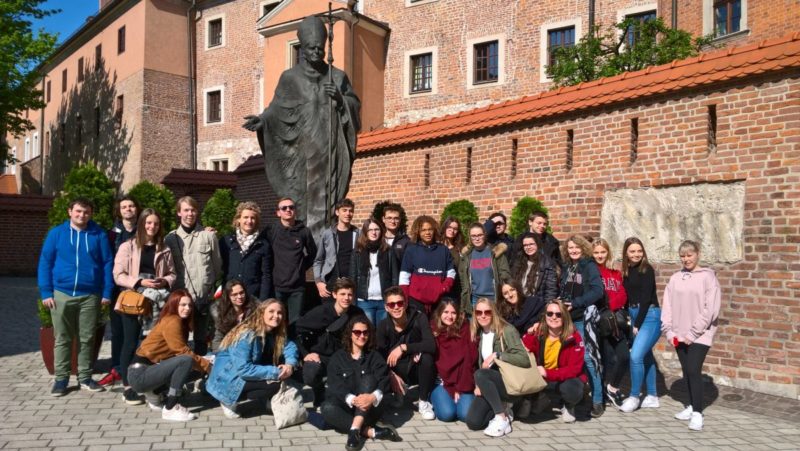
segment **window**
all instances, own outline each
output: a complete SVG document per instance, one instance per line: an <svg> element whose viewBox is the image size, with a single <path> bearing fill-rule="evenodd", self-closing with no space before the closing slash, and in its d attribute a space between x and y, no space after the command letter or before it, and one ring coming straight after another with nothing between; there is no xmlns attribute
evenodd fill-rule
<svg viewBox="0 0 800 451"><path fill-rule="evenodd" d="M95 137L99 137L100 135L101 118L101 114L100 107L98 106L94 108L95 118Z"/></svg>
<svg viewBox="0 0 800 451"><path fill-rule="evenodd" d="M433 68L433 57L432 53L426 53L412 56L410 62L411 66L410 70L411 76L411 84L410 88L412 93L430 92L432 90Z"/></svg>
<svg viewBox="0 0 800 451"><path fill-rule="evenodd" d="M640 13L627 15L624 19L632 19L635 23L642 24L649 21L657 19L657 13L654 9L649 11L645 11ZM634 23L632 24L627 28L626 42L629 47L633 47L639 37L639 33L636 32Z"/></svg>
<svg viewBox="0 0 800 451"><path fill-rule="evenodd" d="M715 0L713 5L714 21L714 36L719 37L740 31L742 29L741 25L742 19L742 0Z"/></svg>
<svg viewBox="0 0 800 451"><path fill-rule="evenodd" d="M299 64L301 60L302 56L301 46L299 42L295 42L290 44L289 55L289 68L293 67Z"/></svg>
<svg viewBox="0 0 800 451"><path fill-rule="evenodd" d="M466 164L465 183L470 184L472 180L472 172L473 166L472 168L473 147L469 146L466 151Z"/></svg>
<svg viewBox="0 0 800 451"><path fill-rule="evenodd" d="M31 157L30 152L30 145L31 143L30 138L26 138L24 142L23 160L22 161L23 163L28 161Z"/></svg>
<svg viewBox="0 0 800 451"><path fill-rule="evenodd" d="M67 69L63 69L62 74L62 93L66 92L67 88Z"/></svg>
<svg viewBox="0 0 800 451"><path fill-rule="evenodd" d="M511 178L515 178L517 175L517 170L518 148L518 139L513 137L512 141L511 162Z"/></svg>
<svg viewBox="0 0 800 451"><path fill-rule="evenodd" d="M39 133L35 132L33 136L33 138L32 157L36 157L40 154L39 147Z"/></svg>
<svg viewBox="0 0 800 451"><path fill-rule="evenodd" d="M48 130L45 135L45 140L44 144L45 148L45 153L49 154L50 150L50 133Z"/></svg>
<svg viewBox="0 0 800 451"><path fill-rule="evenodd" d="M118 54L125 52L125 43L126 35L125 26L122 27L118 29Z"/></svg>
<svg viewBox="0 0 800 451"><path fill-rule="evenodd" d="M77 74L78 82L83 82L84 80L84 58L82 57L78 59L77 70Z"/></svg>
<svg viewBox="0 0 800 451"><path fill-rule="evenodd" d="M630 139L631 137L630 152L630 164L634 164L638 158L639 132L639 123L638 118L632 118L630 126L631 126L631 132Z"/></svg>
<svg viewBox="0 0 800 451"><path fill-rule="evenodd" d="M206 123L218 123L222 121L222 94L220 90L206 92Z"/></svg>
<svg viewBox="0 0 800 451"><path fill-rule="evenodd" d="M499 81L499 44L497 40L476 44L474 48L473 58L474 60L473 67L473 84L490 83Z"/></svg>
<svg viewBox="0 0 800 451"><path fill-rule="evenodd" d="M12 163L7 165L7 171L10 167L10 172L11 176L16 174L16 169L17 163ZM17 150L14 146L11 151L11 155L12 159L16 159L17 154Z"/></svg>
<svg viewBox="0 0 800 451"><path fill-rule="evenodd" d="M46 84L46 102L49 103L51 99L51 80L48 80Z"/></svg>
<svg viewBox="0 0 800 451"><path fill-rule="evenodd" d="M717 148L717 110L716 105L708 105L707 143L707 148L709 153L715 152Z"/></svg>
<svg viewBox="0 0 800 451"><path fill-rule="evenodd" d="M76 141L79 146L82 145L82 117L79 113L76 118Z"/></svg>
<svg viewBox="0 0 800 451"><path fill-rule="evenodd" d="M547 53L548 57L547 64L549 66L555 66L555 56L557 49L562 48L571 47L575 45L575 27L573 26L551 30L548 31L548 41Z"/></svg>
<svg viewBox="0 0 800 451"><path fill-rule="evenodd" d="M98 44L95 48L95 70L97 71L101 70L103 66L102 55L102 44Z"/></svg>
<svg viewBox="0 0 800 451"><path fill-rule="evenodd" d="M59 128L59 146L61 153L65 152L66 140L66 123L62 121Z"/></svg>
<svg viewBox="0 0 800 451"><path fill-rule="evenodd" d="M266 1L261 3L261 16L265 16L274 10L281 2L281 0L268 0Z"/></svg>
<svg viewBox="0 0 800 451"><path fill-rule="evenodd" d="M212 170L220 172L228 172L228 159L221 159L217 160L212 160Z"/></svg>
<svg viewBox="0 0 800 451"><path fill-rule="evenodd" d="M123 114L124 106L124 95L119 95L116 99L115 112L114 117L117 127L121 126Z"/></svg>
<svg viewBox="0 0 800 451"><path fill-rule="evenodd" d="M430 185L430 153L425 154L423 170L424 181L424 185L426 188L431 186Z"/></svg>
<svg viewBox="0 0 800 451"><path fill-rule="evenodd" d="M567 132L566 160L565 165L566 170L570 172L573 167L574 142L574 129L568 129Z"/></svg>
<svg viewBox="0 0 800 451"><path fill-rule="evenodd" d="M208 23L208 42L207 47L210 48L215 47L223 45L222 44L223 22L221 17L217 19L211 20Z"/></svg>

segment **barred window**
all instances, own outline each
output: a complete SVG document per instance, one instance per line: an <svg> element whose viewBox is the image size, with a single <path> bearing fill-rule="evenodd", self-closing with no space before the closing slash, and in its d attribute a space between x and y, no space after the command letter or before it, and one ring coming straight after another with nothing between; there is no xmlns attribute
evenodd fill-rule
<svg viewBox="0 0 800 451"><path fill-rule="evenodd" d="M432 53L426 53L422 54L411 56L411 92L414 93L429 92L432 90L433 68L433 58Z"/></svg>
<svg viewBox="0 0 800 451"><path fill-rule="evenodd" d="M215 47L222 45L222 41L223 25L222 18L218 18L208 22L208 48Z"/></svg>
<svg viewBox="0 0 800 451"><path fill-rule="evenodd" d="M575 45L575 27L573 26L562 28L548 31L548 65L552 68L555 64L555 54L558 48L570 47Z"/></svg>
<svg viewBox="0 0 800 451"><path fill-rule="evenodd" d="M474 45L474 66L473 84L489 83L498 81L499 75L499 45L497 40Z"/></svg>

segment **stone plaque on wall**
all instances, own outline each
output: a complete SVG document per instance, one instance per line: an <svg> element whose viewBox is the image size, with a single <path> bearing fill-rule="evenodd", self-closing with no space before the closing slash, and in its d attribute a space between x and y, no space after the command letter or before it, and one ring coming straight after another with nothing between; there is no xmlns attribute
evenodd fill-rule
<svg viewBox="0 0 800 451"><path fill-rule="evenodd" d="M601 236L609 242L617 260L621 257L621 251L625 238L633 236L640 238L644 244L650 261L657 262L679 262L677 250L682 241L688 239L699 241L702 247L702 261L708 264L717 263L732 263L743 259L743 223L745 187L744 182L719 184L702 184L664 188L624 189L605 192L601 218Z"/></svg>

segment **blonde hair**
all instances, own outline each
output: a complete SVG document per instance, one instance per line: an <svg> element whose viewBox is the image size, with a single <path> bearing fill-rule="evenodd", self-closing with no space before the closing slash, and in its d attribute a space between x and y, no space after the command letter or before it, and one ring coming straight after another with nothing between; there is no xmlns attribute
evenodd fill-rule
<svg viewBox="0 0 800 451"><path fill-rule="evenodd" d="M499 314L494 302L487 298L483 297L477 299L475 306L473 308L473 315L470 324L471 337L474 342L480 341L478 335L483 328L477 323L477 315L476 313L478 305L483 304L488 305L492 312L492 320L489 327L491 332L498 334L502 334L505 327L509 325Z"/></svg>
<svg viewBox="0 0 800 451"><path fill-rule="evenodd" d="M564 303L558 299L554 299L546 304L540 323L539 336L545 339L549 336L550 330L546 320L547 309L549 306L554 304L558 306L561 313L562 325L562 330L559 337L560 341L563 342L569 338L574 334L575 330L574 324L571 319L570 313Z"/></svg>
<svg viewBox="0 0 800 451"><path fill-rule="evenodd" d="M226 349L238 343L245 334L252 332L257 338L261 339L263 344L268 333L273 334L275 338L273 349L273 365L277 366L283 351L287 338L287 319L285 310L282 303L278 299L270 298L258 305L254 311L238 325L231 330L224 338L219 349ZM276 303L280 306L284 315L278 327L268 332L267 327L263 320L264 314L268 307Z"/></svg>
<svg viewBox="0 0 800 451"><path fill-rule="evenodd" d="M259 206L255 202L249 201L238 203L235 215L232 221L232 225L235 229L239 229L239 221L243 212L246 210L252 210L256 215L256 230L258 231L260 224L261 214L261 210Z"/></svg>
<svg viewBox="0 0 800 451"><path fill-rule="evenodd" d="M582 253L582 257L593 259L592 252L592 246L589 240L587 240L584 236L580 235L572 235L562 244L561 249L562 261L566 263L570 263L571 259L568 252L568 248L569 242L572 242L581 248Z"/></svg>
<svg viewBox="0 0 800 451"><path fill-rule="evenodd" d="M609 244L604 238L600 238L592 243L592 254L594 249L599 246L604 248L607 252L607 257L604 266L609 269L613 269L613 254Z"/></svg>

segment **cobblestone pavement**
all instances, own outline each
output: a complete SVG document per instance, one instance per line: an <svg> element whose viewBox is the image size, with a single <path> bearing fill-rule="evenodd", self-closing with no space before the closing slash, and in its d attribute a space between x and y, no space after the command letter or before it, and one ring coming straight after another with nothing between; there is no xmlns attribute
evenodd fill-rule
<svg viewBox="0 0 800 451"><path fill-rule="evenodd" d="M321 430L311 424L277 431L262 407L252 403L243 407L244 419L227 420L213 401L198 394L191 395L185 404L198 413L200 419L187 423L174 423L160 420L160 415L142 406L126 406L118 392L91 393L74 389L63 398L51 398L48 393L53 379L45 371L38 349L38 323L35 306L36 293L34 279L0 278L0 449L146 450L153 449L235 449L342 450L346 438L330 430ZM365 450L425 448L461 450L474 449L489 450L658 449L693 450L710 449L739 450L800 448L800 402L719 387L712 405L706 409L706 426L703 432L690 432L685 423L673 419L672 415L680 409L678 384L670 384L673 390L661 397L661 408L643 410L627 415L610 410L599 419L587 420L585 406L576 424L563 424L557 417L539 418L530 422L514 421L514 431L507 437L495 439L467 430L463 424L422 420L417 413L393 413L385 419L396 424L404 440L400 443L367 442ZM105 341L97 367L108 366L109 344ZM731 395L739 396L742 402L737 403ZM770 417L756 411L770 412Z"/></svg>

